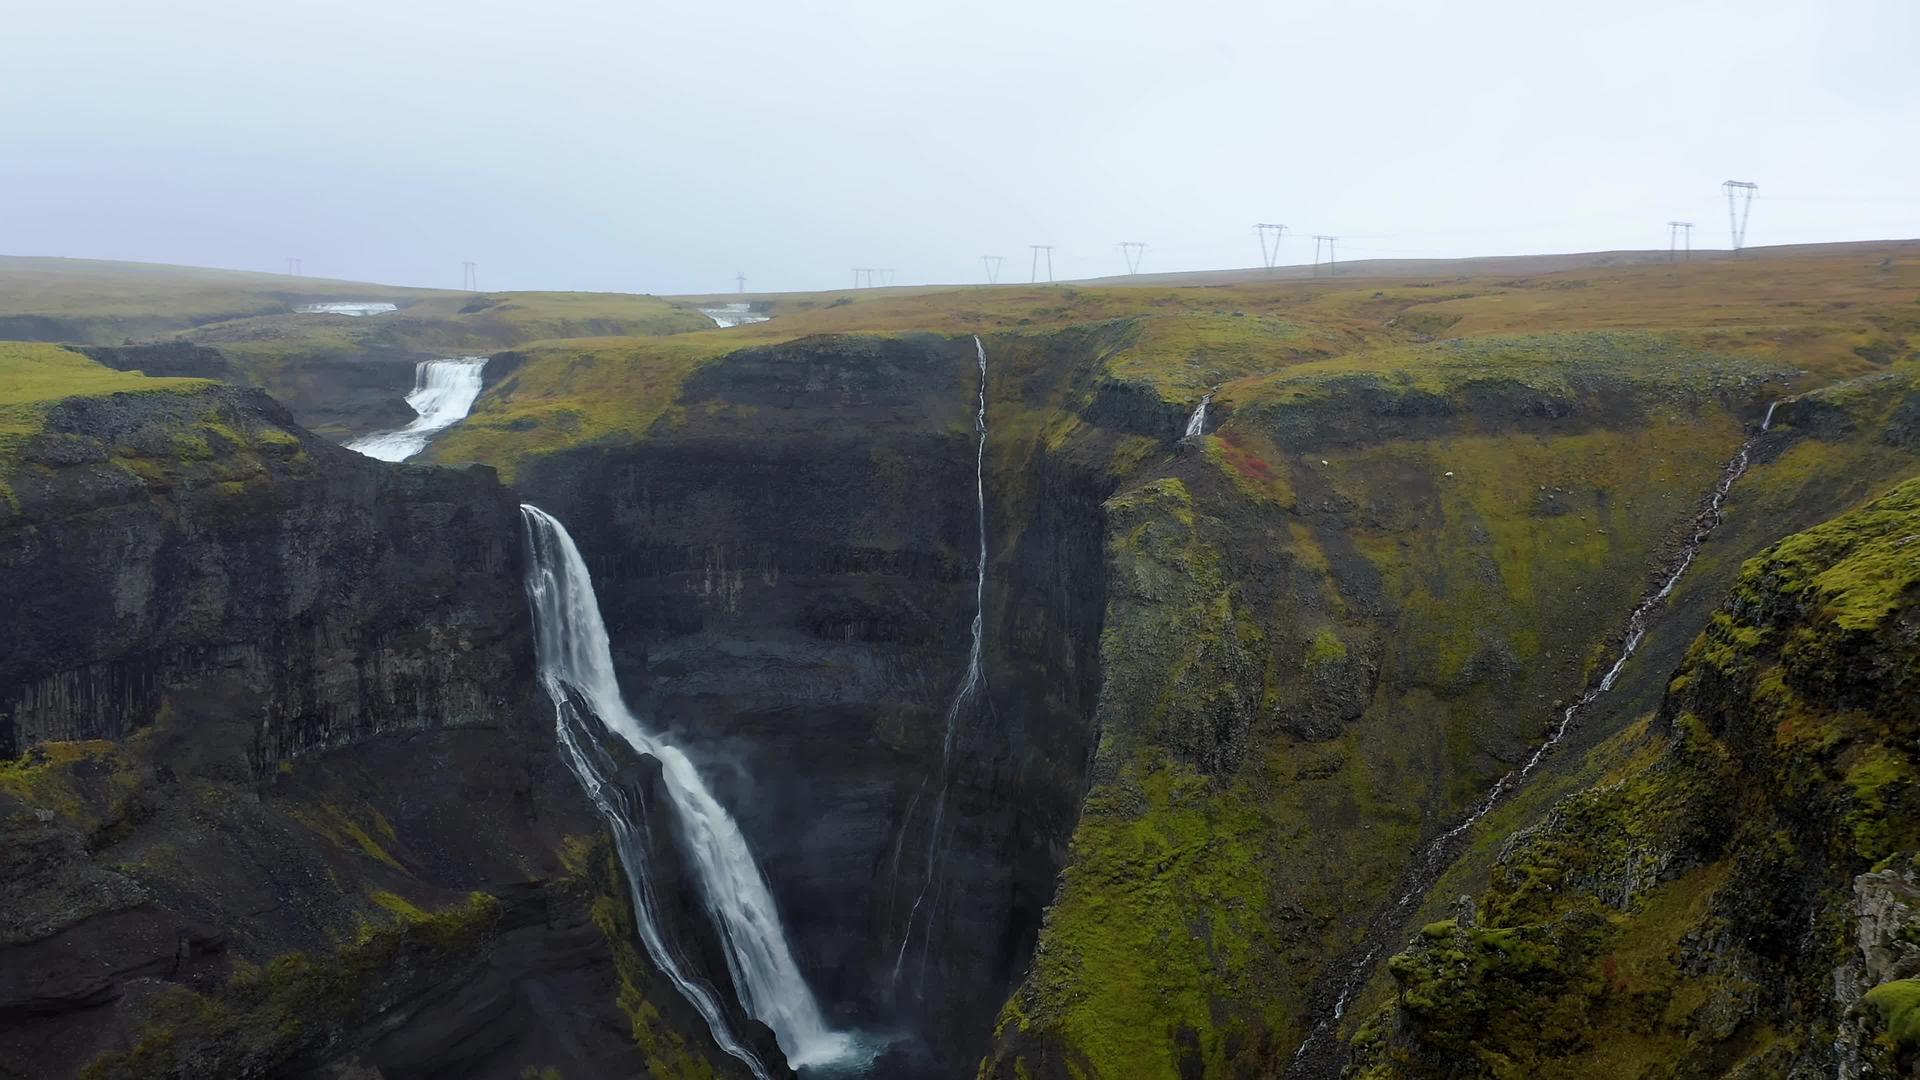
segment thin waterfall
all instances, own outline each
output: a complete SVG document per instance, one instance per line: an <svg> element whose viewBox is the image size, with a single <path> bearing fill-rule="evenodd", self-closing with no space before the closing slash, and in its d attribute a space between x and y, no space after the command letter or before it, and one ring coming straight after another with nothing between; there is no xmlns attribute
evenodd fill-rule
<svg viewBox="0 0 1920 1080"><path fill-rule="evenodd" d="M770 890L735 822L710 794L686 754L643 727L624 703L613 668L608 638L587 567L563 525L537 507L521 505L529 552L527 587L534 618L540 680L556 705L558 736L568 764L613 830L630 884L642 941L654 962L706 1020L720 1046L765 1079L768 1071L734 1035L712 994L687 976L661 940L640 839L646 829L605 771L610 760L574 710L586 708L637 752L660 761L664 791L676 808L681 826L677 841L697 879L743 1010L772 1029L790 1064L796 1067L845 1059L857 1049L852 1036L829 1028L795 961Z"/></svg>
<svg viewBox="0 0 1920 1080"><path fill-rule="evenodd" d="M484 356L421 361L416 366L415 388L405 399L417 414L416 419L401 429L371 434L345 443L347 448L382 461L399 462L420 453L435 435L466 418L482 390L482 372L487 361Z"/></svg>
<svg viewBox="0 0 1920 1080"><path fill-rule="evenodd" d="M1465 818L1427 844L1402 879L1403 890L1396 901L1373 921L1376 932L1399 925L1450 864L1458 841L1536 771L1547 755L1564 739L1573 721L1595 701L1612 690L1627 663L1644 640L1653 613L1664 604L1695 560L1704 542L1723 520L1725 502L1732 488L1748 469L1752 451L1761 436L1769 430L1780 400L1769 403L1756 434L1745 440L1725 466L1682 554L1657 589L1645 595L1629 615L1620 654L1598 683L1589 687L1561 713L1552 731L1519 768L1504 774ZM1296 1063L1307 1055L1334 1022L1342 1018L1353 996L1363 987L1382 946L1375 941L1342 978L1331 1016L1318 1022L1293 1056Z"/></svg>
<svg viewBox="0 0 1920 1080"><path fill-rule="evenodd" d="M1190 417L1181 438L1182 442L1190 441L1202 435L1204 430L1208 408L1213 395L1211 391L1201 397L1198 405Z"/></svg>
<svg viewBox="0 0 1920 1080"><path fill-rule="evenodd" d="M967 668L947 710L941 769L941 784L933 809L922 888L909 912L892 973L893 983L897 985L918 914L935 882L937 850L941 837L952 752L963 710L986 689L983 664L984 600L988 553L984 495L984 452L987 436L987 391L988 363L983 344L977 335L973 337L980 376L975 420L976 436L976 515L977 537L976 609L971 624L971 640ZM929 914L926 948L930 949L932 918Z"/></svg>

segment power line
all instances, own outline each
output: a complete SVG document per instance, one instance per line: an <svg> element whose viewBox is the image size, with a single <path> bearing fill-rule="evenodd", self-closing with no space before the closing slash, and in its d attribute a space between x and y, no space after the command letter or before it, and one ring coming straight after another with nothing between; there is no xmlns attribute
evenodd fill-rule
<svg viewBox="0 0 1920 1080"><path fill-rule="evenodd" d="M997 284L998 279L1003 261L1003 257L996 255L984 255L982 257L986 272L987 279L989 284Z"/></svg>
<svg viewBox="0 0 1920 1080"><path fill-rule="evenodd" d="M1041 252L1045 253L1048 278L1048 282L1052 283L1054 279L1051 253L1054 249L1054 245L1029 245L1033 255L1033 262L1031 270L1030 281L1037 283L1038 279L1038 269Z"/></svg>
<svg viewBox="0 0 1920 1080"><path fill-rule="evenodd" d="M854 288L858 289L864 287L869 288L874 287L874 276L875 270L871 268L861 268L857 267L853 269L854 279Z"/></svg>
<svg viewBox="0 0 1920 1080"><path fill-rule="evenodd" d="M477 263L472 260L462 261L463 277L462 290L470 292L478 292L477 271Z"/></svg>
<svg viewBox="0 0 1920 1080"><path fill-rule="evenodd" d="M1121 242L1120 246L1127 264L1129 274L1137 274L1147 244L1143 242Z"/></svg>
<svg viewBox="0 0 1920 1080"><path fill-rule="evenodd" d="M737 292L744 295L744 287L746 279L744 272L736 272Z"/></svg>
<svg viewBox="0 0 1920 1080"><path fill-rule="evenodd" d="M1732 246L1736 256L1744 246L1745 238L1752 200L1757 190L1757 183L1729 180L1722 184L1728 200Z"/></svg>

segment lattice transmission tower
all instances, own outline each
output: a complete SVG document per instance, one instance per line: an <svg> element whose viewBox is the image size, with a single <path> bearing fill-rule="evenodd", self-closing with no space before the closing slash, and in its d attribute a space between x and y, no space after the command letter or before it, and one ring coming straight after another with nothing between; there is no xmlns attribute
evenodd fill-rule
<svg viewBox="0 0 1920 1080"><path fill-rule="evenodd" d="M1675 261L1677 252L1681 258L1690 260L1692 222L1680 221L1669 221L1670 237L1669 262ZM1684 237L1684 247L1681 245Z"/></svg>
<svg viewBox="0 0 1920 1080"><path fill-rule="evenodd" d="M1039 266L1042 253L1044 252L1049 284L1054 281L1052 258L1053 245L1029 245L1033 255L1030 277L1030 281L1037 283Z"/></svg>
<svg viewBox="0 0 1920 1080"><path fill-rule="evenodd" d="M1254 226L1261 246L1263 267L1270 270L1276 267L1278 263L1280 243L1287 226L1283 224L1261 223Z"/></svg>
<svg viewBox="0 0 1920 1080"><path fill-rule="evenodd" d="M1751 182L1728 180L1722 185L1728 200L1732 249L1736 255L1743 250L1752 201L1758 185Z"/></svg>
<svg viewBox="0 0 1920 1080"><path fill-rule="evenodd" d="M1315 276L1319 274L1321 244L1324 243L1327 256L1327 272L1329 277L1337 275L1337 268L1335 258L1335 246L1338 236L1315 234L1316 245L1314 267Z"/></svg>

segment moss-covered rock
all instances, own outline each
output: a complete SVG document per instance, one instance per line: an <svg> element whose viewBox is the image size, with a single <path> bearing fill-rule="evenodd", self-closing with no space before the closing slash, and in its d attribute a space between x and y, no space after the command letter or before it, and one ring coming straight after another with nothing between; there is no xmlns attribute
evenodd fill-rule
<svg viewBox="0 0 1920 1080"><path fill-rule="evenodd" d="M499 900L478 892L457 908L428 912L393 897L381 906L394 915L391 924L364 924L356 938L325 957L290 952L259 967L243 968L215 993L201 994L179 987L154 999L150 1022L132 1050L103 1055L81 1073L86 1080L133 1078L264 1077L288 1074L300 1061L320 1058L355 1027L419 990L419 981L447 979L446 966L479 964L500 918Z"/></svg>
<svg viewBox="0 0 1920 1080"><path fill-rule="evenodd" d="M1477 904L1480 925L1431 928L1389 963L1399 1000L1369 1021L1353 1045L1360 1076L1693 1076L1796 1069L1862 1075L1874 1058L1855 1021L1863 983L1912 972L1902 936L1920 930L1920 909L1907 908L1912 886L1866 872L1909 861L1920 843L1913 679L1920 668L1920 561L1904 548L1920 531L1920 479L1783 541L1747 562L1730 596L1689 652L1640 748L1609 747L1618 764L1600 785L1563 800L1540 824L1507 843ZM1864 994L1896 1055L1907 1053L1903 982Z"/></svg>

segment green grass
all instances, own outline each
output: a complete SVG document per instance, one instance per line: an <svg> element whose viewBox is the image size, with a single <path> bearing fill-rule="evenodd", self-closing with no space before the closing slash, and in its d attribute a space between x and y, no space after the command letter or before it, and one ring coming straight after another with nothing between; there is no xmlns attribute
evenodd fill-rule
<svg viewBox="0 0 1920 1080"><path fill-rule="evenodd" d="M1883 984L1868 992L1865 998L1866 1003L1878 1012L1890 1040L1898 1053L1905 1055L1920 1052L1920 979L1904 979Z"/></svg>
<svg viewBox="0 0 1920 1080"><path fill-rule="evenodd" d="M1502 844L1477 902L1478 926L1422 935L1388 965L1399 994L1376 1009L1355 1039L1367 1080L1468 1070L1499 1076L1691 1076L1713 1061L1784 1059L1806 1046L1830 1043L1831 974L1855 949L1849 906L1855 875L1920 847L1920 775L1905 726L1908 688L1919 674L1907 627L1920 598L1910 574L1889 569L1879 545L1920 533L1920 480L1912 480L1851 512L1789 537L1746 562L1728 600L1689 651L1659 713L1666 723L1595 751L1602 773ZM1506 971L1490 940L1510 934L1539 945L1533 972ZM1703 957L1686 944L1710 936L1729 944ZM1882 1015L1913 1006L1911 990L1897 990ZM1751 996L1756 979L1782 996Z"/></svg>
<svg viewBox="0 0 1920 1080"><path fill-rule="evenodd" d="M124 372L105 367L81 354L55 345L0 341L0 411L0 431L19 432L34 408L66 398L129 391L197 389L208 384L203 380L170 378L150 379L136 372Z"/></svg>
<svg viewBox="0 0 1920 1080"><path fill-rule="evenodd" d="M477 461L495 465L510 481L525 457L607 439L639 440L657 423L669 418L683 383L695 370L732 350L732 342L720 336L695 334L656 339L593 339L533 345L524 351L525 363L479 402L469 418L436 441L429 455L435 460L453 463Z"/></svg>
<svg viewBox="0 0 1920 1080"><path fill-rule="evenodd" d="M351 300L387 301L403 304L433 292L325 279L159 265L55 258L0 257L0 334L9 328L51 332L55 339L86 344L116 344L127 338L153 338L211 322L286 312L297 304Z"/></svg>
<svg viewBox="0 0 1920 1080"><path fill-rule="evenodd" d="M211 385L202 379L148 378L136 372L123 372L105 367L83 355L55 345L0 341L0 501L13 502L11 478L19 465L19 454L29 439L43 431L49 408L68 398L128 392L151 393L190 393Z"/></svg>

